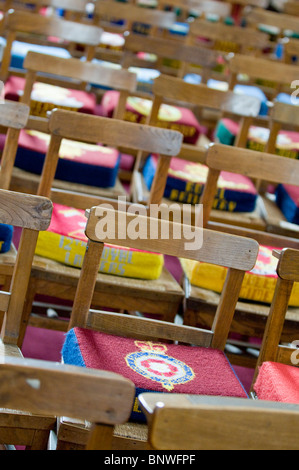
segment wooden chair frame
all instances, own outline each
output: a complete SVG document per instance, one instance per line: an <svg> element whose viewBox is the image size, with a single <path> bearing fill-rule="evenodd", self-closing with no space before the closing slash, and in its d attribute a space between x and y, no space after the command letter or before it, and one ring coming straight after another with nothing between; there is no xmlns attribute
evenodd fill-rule
<svg viewBox="0 0 299 470"><path fill-rule="evenodd" d="M17 345L21 324L23 308L30 277L32 263L37 239L39 231L46 230L50 223L52 212L52 204L49 199L36 196L17 193L0 189L0 218L2 223L13 225L23 229L15 265L13 271L11 284L9 290L0 292L1 311L5 312L1 331L0 348L1 363L12 357L23 357ZM32 449L46 449L50 430L55 427L55 417L50 415L40 416L26 414L22 415L11 410L1 410L0 419L0 438L2 443L11 444L19 444L28 446Z"/></svg>
<svg viewBox="0 0 299 470"><path fill-rule="evenodd" d="M5 16L3 20L7 43L3 55L0 72L1 79L5 81L9 73L10 62L11 58L11 50L14 40L23 32L25 40L30 41L30 35L41 35L45 37L54 36L70 43L79 43L85 46L85 54L88 61L94 58L96 47L100 44L102 29L92 25L87 25L54 17L45 17L38 14L22 11L15 11L11 10L5 14ZM61 47L61 45L55 43L56 47ZM47 39L43 44L49 44ZM35 37L34 42L38 40Z"/></svg>
<svg viewBox="0 0 299 470"><path fill-rule="evenodd" d="M89 240L77 289L70 322L69 328L77 326L97 330L105 333L139 339L177 341L187 344L220 349L224 349L245 271L254 264L258 253L258 243L252 240L208 230L203 230L197 227L195 231L202 239L201 249L189 249L185 244L184 234L181 239L174 235L178 229L182 232L182 225L177 223L154 219L143 216L137 216L142 228L141 237L131 241L129 237L118 239L118 228L120 223L124 224L121 214L108 208L94 207L86 213L88 219L86 229L86 234ZM109 243L118 244L119 246L141 248L174 256L209 261L213 263L228 266L228 274L223 292L211 330L204 330L176 324L119 314L90 310L99 263L105 240L101 239L97 227L104 215L107 226L111 223L115 224L115 239L109 239ZM150 227L153 222L158 224L158 233L162 233L163 225L168 224L170 236L169 240L157 239L149 239ZM129 226L137 215L127 214L125 226ZM77 431L78 439L84 442L84 427ZM63 437L64 423L60 422L60 430ZM66 428L73 426L68 421L65 424ZM58 433L58 442L61 439ZM85 439L87 430L85 427Z"/></svg>
<svg viewBox="0 0 299 470"><path fill-rule="evenodd" d="M56 203L85 210L90 207L105 202L110 204L118 209L118 200L58 189L52 187L57 164L60 145L63 138L82 141L95 144L99 142L109 145L122 145L127 148L161 154L160 160L162 165L180 151L182 136L179 132L166 130L144 125L139 125L114 119L104 118L60 110L54 110L49 121L49 129L51 133L51 140L45 161L38 191L39 195L47 195ZM173 321L183 297L182 289L164 267L161 278L155 281L138 280L103 274L98 274L98 280L94 300L96 306L102 305L115 309L126 309L130 311L139 311L162 316L169 321ZM24 327L25 329L32 310L32 303L35 295L47 293L47 295L73 302L74 295L81 270L36 256L33 268L24 314ZM155 204L159 202L159 186L157 181L153 186L149 203ZM67 322L60 320L60 328L67 329ZM48 327L56 327L55 321L48 320ZM20 339L20 345L23 340L23 335Z"/></svg>

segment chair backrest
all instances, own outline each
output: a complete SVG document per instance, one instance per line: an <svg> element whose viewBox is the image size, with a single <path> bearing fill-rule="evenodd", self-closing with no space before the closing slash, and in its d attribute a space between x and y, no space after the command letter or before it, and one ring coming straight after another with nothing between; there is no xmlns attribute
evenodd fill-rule
<svg viewBox="0 0 299 470"><path fill-rule="evenodd" d="M95 2L94 17L94 23L102 26L105 30L114 32L130 30L133 23L136 22L150 26L152 28L160 28L163 30L169 30L174 25L176 18L175 12L165 11L161 11L157 9L147 8L129 3L121 3L109 0L98 0ZM117 19L125 21L125 25L116 27L111 24L111 20L115 21Z"/></svg>
<svg viewBox="0 0 299 470"><path fill-rule="evenodd" d="M88 212L88 219L85 232L88 239L88 248L86 252L74 301L70 324L70 329L74 326L95 326L94 321L100 321L100 329L105 332L113 334L139 338L150 337L165 339L221 349L224 349L245 273L248 269L252 269L256 262L259 246L257 242L250 239L217 232L196 227L193 232L194 238L190 246L190 233L186 232L192 227L176 222L171 222L164 218L160 219L156 216L148 217L145 210L139 215L115 210L111 207L101 205L93 208ZM97 314L95 320L88 317L104 243L108 243L116 246L139 249L162 254L201 261L223 266L228 268L226 281L211 330L203 330L187 327L180 327L156 320L148 320L137 326L141 320L133 317L129 319L127 315ZM102 231L103 224L108 228Z"/></svg>
<svg viewBox="0 0 299 470"><path fill-rule="evenodd" d="M39 231L47 230L50 224L52 213L52 204L50 200L43 197L14 192L0 189L0 217L1 223L7 224L22 228L22 234L13 273L12 280L9 292L0 292L1 311L5 312L4 321L2 327L1 337L4 344L17 344L18 340L22 317L23 308L30 276L32 263Z"/></svg>
<svg viewBox="0 0 299 470"><path fill-rule="evenodd" d="M177 42L171 39L161 38L149 36L143 36L135 34L129 34L125 40L123 57L122 58L122 66L125 67L133 66L158 68L162 73L164 69L162 59L167 59L181 62L176 70L173 66L171 69L171 74L175 75L182 78L189 68L192 66L203 68L200 71L202 78L202 83L206 83L212 69L219 65L220 59L224 60L223 54L216 51L210 50L204 47L188 45L182 42ZM141 51L155 55L159 58L155 63L136 58L136 54ZM170 73L170 68L168 67L166 71Z"/></svg>
<svg viewBox="0 0 299 470"><path fill-rule="evenodd" d="M270 181L276 183L298 185L299 179L299 161L292 159L272 154L247 149L243 149L219 144L215 144L210 146L207 152L205 162L209 169L206 184L200 202L204 207L204 226L206 226L210 218L214 198L217 191L217 184L221 171L226 171L245 175L253 179ZM271 238L271 233L266 235Z"/></svg>
<svg viewBox="0 0 299 470"><path fill-rule="evenodd" d="M269 153L276 153L276 145L278 134L283 129L299 130L299 108L296 106L276 101L271 109L269 120L270 120L269 125L270 132L265 151Z"/></svg>
<svg viewBox="0 0 299 470"><path fill-rule="evenodd" d="M132 409L135 393L135 385L130 381L117 374L104 371L64 365L57 363L28 359L24 360L10 357L6 359L4 363L0 364L0 407L35 414L42 414L48 416L67 416L71 418L89 422L93 424L85 450L106 450L111 449L112 434L114 425L126 423L129 418ZM106 429L112 429L109 437Z"/></svg>
<svg viewBox="0 0 299 470"><path fill-rule="evenodd" d="M257 362L255 376L256 377L258 372L258 368L266 361L277 362L288 365L299 366L299 352L297 347L299 344L296 338L295 344L287 346L281 344L281 336L292 290L295 282L299 282L299 249L286 248L279 252L276 251L272 253L278 260L277 270L278 278L274 295L268 317L259 356Z"/></svg>
<svg viewBox="0 0 299 470"><path fill-rule="evenodd" d="M294 1L286 1L283 5L283 9L284 13L294 16L299 16L299 6L297 2L297 1L292 0Z"/></svg>
<svg viewBox="0 0 299 470"><path fill-rule="evenodd" d="M214 1L200 0L186 0L188 1L180 0L158 0L158 8L162 9L169 8L183 10L187 17L190 12L194 15L201 16L205 16L211 14L216 15L222 18L230 16L232 11L232 6L229 2L225 2L213 0Z"/></svg>
<svg viewBox="0 0 299 470"><path fill-rule="evenodd" d="M21 98L22 102L30 105L30 99L34 83L46 74L49 79L57 77L58 81L63 78L72 79L82 84L89 83L115 89L120 91L120 98L114 112L114 118L123 118L125 110L125 106L128 95L136 90L137 84L137 75L124 69L117 70L94 63L73 58L67 59L41 54L29 50L24 62L24 66L27 71L24 92ZM66 87L70 86L70 82L65 82L61 81L61 84ZM53 105L53 108L59 107Z"/></svg>
<svg viewBox="0 0 299 470"><path fill-rule="evenodd" d="M103 30L99 27L66 20L53 16L48 17L25 11L15 11L11 10L5 14L4 21L4 28L6 35L6 46L4 50L0 72L2 79L6 79L8 73L11 57L11 53L12 45L18 34L23 33L31 35L40 35L47 38L52 37L56 37L70 43L78 43L85 46L85 53L87 60L91 60L94 56L96 48L100 43Z"/></svg>
<svg viewBox="0 0 299 470"><path fill-rule="evenodd" d="M158 154L160 156L158 166L168 165L172 156L180 152L182 141L182 134L178 132L145 125L140 125L115 119L105 118L56 109L51 114L49 121L49 130L51 138L43 168L38 194L50 197L55 202L85 210L87 208L99 204L101 198L80 193L55 190L51 190L57 166L62 139L67 139L94 144L100 143L104 145L132 150ZM153 185L149 202L153 203L160 202L159 195L160 188L157 180ZM117 204L117 202L111 200L111 204Z"/></svg>
<svg viewBox="0 0 299 470"><path fill-rule="evenodd" d="M250 49L251 54L257 55L265 48L269 45L268 35L264 33L255 31L249 28L243 28L239 26L231 26L220 23L212 23L201 19L197 19L192 23L190 25L190 29L187 41L192 44L197 43L197 38L205 38L211 40L213 49L221 49L227 52L239 52L246 53ZM202 40L199 44L203 44Z"/></svg>
<svg viewBox="0 0 299 470"><path fill-rule="evenodd" d="M253 29L257 29L261 24L276 27L282 34L286 30L291 30L295 32L299 32L299 18L293 15L275 12L259 8L254 8L245 15L248 27L250 25Z"/></svg>
<svg viewBox="0 0 299 470"><path fill-rule="evenodd" d="M293 81L297 80L298 72L298 66L287 64L281 62L277 62L262 58L252 57L246 55L236 54L229 60L230 80L230 89L233 89L237 81L238 74L244 74L248 76L252 79L261 79L278 85L278 88L274 89L272 93L275 95L279 90L279 85L288 85L289 89L291 89L291 85Z"/></svg>
<svg viewBox="0 0 299 470"><path fill-rule="evenodd" d="M18 141L20 130L26 126L29 115L29 108L27 105L8 101L0 102L0 125L6 134L6 138L1 158L0 181L0 189L9 189L14 164L18 145Z"/></svg>
<svg viewBox="0 0 299 470"><path fill-rule="evenodd" d="M298 440L293 430L299 419L299 406L293 405L267 402L259 400L250 400L235 398L170 394L165 394L160 397L151 393L139 394L139 402L147 417L149 425L149 444L153 449L162 450L257 450L298 449ZM192 456L187 455L185 462L191 463Z"/></svg>

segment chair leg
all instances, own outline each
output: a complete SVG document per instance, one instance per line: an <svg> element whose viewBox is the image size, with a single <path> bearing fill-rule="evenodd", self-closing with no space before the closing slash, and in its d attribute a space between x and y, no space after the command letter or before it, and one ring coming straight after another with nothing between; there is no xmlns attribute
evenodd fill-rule
<svg viewBox="0 0 299 470"><path fill-rule="evenodd" d="M28 288L25 302L23 310L21 326L20 327L20 333L18 341L18 346L21 350L23 343L27 327L29 323L30 316L32 311L32 307L35 295L36 290L35 288L35 284L34 280L30 282Z"/></svg>

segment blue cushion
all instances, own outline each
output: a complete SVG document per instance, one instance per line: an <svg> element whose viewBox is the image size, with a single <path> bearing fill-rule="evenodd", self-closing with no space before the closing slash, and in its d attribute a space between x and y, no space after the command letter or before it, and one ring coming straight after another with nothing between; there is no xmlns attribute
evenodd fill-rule
<svg viewBox="0 0 299 470"><path fill-rule="evenodd" d="M0 253L5 253L9 251L11 247L12 240L13 234L13 227L10 225L0 224Z"/></svg>

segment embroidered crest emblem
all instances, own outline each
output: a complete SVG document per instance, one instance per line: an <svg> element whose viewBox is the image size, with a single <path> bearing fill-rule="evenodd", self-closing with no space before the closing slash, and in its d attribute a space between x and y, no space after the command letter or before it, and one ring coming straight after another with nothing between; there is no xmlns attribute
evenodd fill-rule
<svg viewBox="0 0 299 470"><path fill-rule="evenodd" d="M126 356L126 364L137 373L144 377L159 383L167 390L170 391L177 385L183 384L192 380L195 376L193 370L187 365L181 361L166 354L167 346L162 344L142 341L135 341L135 345L141 350Z"/></svg>

